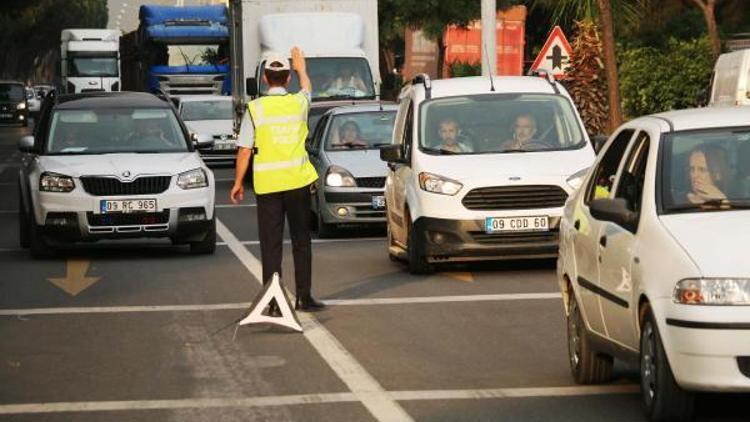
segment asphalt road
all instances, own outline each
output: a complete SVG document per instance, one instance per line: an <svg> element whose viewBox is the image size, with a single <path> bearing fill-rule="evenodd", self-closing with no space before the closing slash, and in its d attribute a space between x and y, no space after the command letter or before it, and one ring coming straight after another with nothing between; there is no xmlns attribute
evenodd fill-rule
<svg viewBox="0 0 750 422"><path fill-rule="evenodd" d="M79 246L54 259L36 262L18 245L16 180L20 156L14 147L24 129L0 128L0 420L25 421L163 421L408 420L431 421L641 421L635 371L618 365L613 383L582 388L573 383L567 365L565 325L551 260L447 267L432 276L412 276L387 258L382 230L352 230L335 239L314 241L313 293L330 304L324 312L299 315L306 332L300 334L278 327L233 325L259 290L256 215L251 199L242 206L228 205L231 169L216 170L219 235L216 255L196 257L165 242L92 244ZM698 405L699 420L748 420L743 406L748 396L701 396ZM284 273L292 280L291 253L287 244ZM67 274L78 275L75 286L58 281Z"/></svg>

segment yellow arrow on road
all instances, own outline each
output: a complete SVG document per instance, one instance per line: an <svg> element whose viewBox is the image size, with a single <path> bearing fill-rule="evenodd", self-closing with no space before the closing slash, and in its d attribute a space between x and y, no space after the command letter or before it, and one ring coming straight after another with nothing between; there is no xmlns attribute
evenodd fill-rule
<svg viewBox="0 0 750 422"><path fill-rule="evenodd" d="M441 274L458 281L467 282L473 282L474 280L473 274L470 272L443 272Z"/></svg>
<svg viewBox="0 0 750 422"><path fill-rule="evenodd" d="M67 259L67 266L66 277L62 278L47 278L50 282L72 296L74 296L86 289L101 279L101 277L88 277L86 276L90 263L88 260L78 259Z"/></svg>

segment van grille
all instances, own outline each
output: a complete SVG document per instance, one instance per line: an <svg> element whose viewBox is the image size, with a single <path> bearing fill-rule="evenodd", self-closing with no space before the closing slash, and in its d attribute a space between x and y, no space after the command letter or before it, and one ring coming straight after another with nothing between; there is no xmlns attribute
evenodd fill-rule
<svg viewBox="0 0 750 422"><path fill-rule="evenodd" d="M80 177L84 190L92 195L101 196L135 195L154 194L158 194L167 190L171 180L171 176L151 176L138 178L130 182L124 182L112 177Z"/></svg>
<svg viewBox="0 0 750 422"><path fill-rule="evenodd" d="M506 233L496 233L474 232L470 232L471 237L478 243L484 245L502 245L517 244L540 243L557 242L560 233L556 230L555 231L541 232Z"/></svg>
<svg viewBox="0 0 750 422"><path fill-rule="evenodd" d="M568 194L560 186L548 185L526 185L524 186L509 186L489 187L473 189L463 198L462 202L467 209L472 210L504 210L521 209L552 208L564 206Z"/></svg>

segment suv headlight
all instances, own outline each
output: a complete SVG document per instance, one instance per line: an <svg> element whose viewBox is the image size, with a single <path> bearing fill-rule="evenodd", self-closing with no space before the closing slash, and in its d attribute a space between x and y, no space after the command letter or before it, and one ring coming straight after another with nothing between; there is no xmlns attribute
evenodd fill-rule
<svg viewBox="0 0 750 422"><path fill-rule="evenodd" d="M750 305L750 279L738 278L700 278L698 279L687 279L679 281L674 290L673 297L673 301L679 304L694 305Z"/></svg>
<svg viewBox="0 0 750 422"><path fill-rule="evenodd" d="M72 177L56 173L46 172L41 175L39 182L39 190L45 192L70 192L76 187Z"/></svg>
<svg viewBox="0 0 750 422"><path fill-rule="evenodd" d="M460 182L447 178L429 173L423 172L419 174L419 183L421 188L426 191L429 192L446 195L455 195L461 190L463 186Z"/></svg>
<svg viewBox="0 0 750 422"><path fill-rule="evenodd" d="M191 189L207 187L208 185L208 177L205 171L201 168L197 168L192 170L184 172L179 174L177 180L177 184L180 188L185 189Z"/></svg>
<svg viewBox="0 0 750 422"><path fill-rule="evenodd" d="M22 110L26 109L26 103L24 102L17 104L16 109L18 110Z"/></svg>
<svg viewBox="0 0 750 422"><path fill-rule="evenodd" d="M345 169L339 166L333 165L327 170L327 172L325 180L326 186L335 187L356 187L356 182L353 176Z"/></svg>
<svg viewBox="0 0 750 422"><path fill-rule="evenodd" d="M582 184L589 169L588 167L576 172L565 180L573 190L577 190Z"/></svg>

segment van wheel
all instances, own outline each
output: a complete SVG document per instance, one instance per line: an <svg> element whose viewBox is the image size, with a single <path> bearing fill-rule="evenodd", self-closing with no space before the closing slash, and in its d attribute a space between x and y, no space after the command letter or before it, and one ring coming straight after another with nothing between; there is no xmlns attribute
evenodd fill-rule
<svg viewBox="0 0 750 422"><path fill-rule="evenodd" d="M567 320L568 352L570 369L576 383L581 384L596 384L606 382L610 379L613 366L613 358L607 355L598 353L592 349L586 328L574 295L571 295Z"/></svg>
<svg viewBox="0 0 750 422"><path fill-rule="evenodd" d="M408 220L407 247L408 261L408 267L411 274L428 274L434 271L432 267L423 255L422 245L418 242L413 225L407 212L404 217Z"/></svg>
<svg viewBox="0 0 750 422"><path fill-rule="evenodd" d="M215 253L216 243L216 228L215 217L211 221L210 227L202 241L190 243L190 250L191 254L200 255L211 255Z"/></svg>
<svg viewBox="0 0 750 422"><path fill-rule="evenodd" d="M641 330L640 349L640 367L641 401L642 408L649 421L655 422L668 421L688 421L692 419L694 404L694 394L683 390L676 382L667 358L652 311L648 310Z"/></svg>
<svg viewBox="0 0 750 422"><path fill-rule="evenodd" d="M19 243L22 248L30 248L30 230L29 217L25 210L23 204L23 200L22 191L19 185L19 192L18 219L19 239Z"/></svg>

